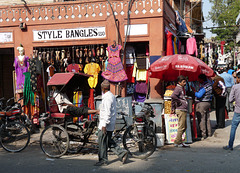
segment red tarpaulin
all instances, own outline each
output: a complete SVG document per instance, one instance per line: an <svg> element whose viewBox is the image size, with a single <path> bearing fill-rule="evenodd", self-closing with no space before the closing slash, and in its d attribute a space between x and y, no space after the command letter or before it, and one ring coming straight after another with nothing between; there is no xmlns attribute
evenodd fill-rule
<svg viewBox="0 0 240 173"><path fill-rule="evenodd" d="M204 74L209 77L213 76L214 75L214 71L206 64L201 60L195 57L188 55L179 54L175 54L175 55L166 56L159 59L153 63L150 67L150 77L152 78L156 78L161 79L167 81L175 81L179 75L183 75L188 77L189 81L194 81L198 80L198 75L200 74Z"/></svg>

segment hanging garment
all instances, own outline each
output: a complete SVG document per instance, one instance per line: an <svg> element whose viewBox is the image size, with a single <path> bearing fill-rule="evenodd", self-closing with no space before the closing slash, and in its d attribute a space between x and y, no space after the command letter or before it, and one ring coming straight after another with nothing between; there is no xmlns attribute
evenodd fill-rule
<svg viewBox="0 0 240 173"><path fill-rule="evenodd" d="M88 107L93 110L95 109L94 102L94 89L90 89L90 93L88 101ZM94 114L91 114L88 118L88 120L92 120L92 116L94 116Z"/></svg>
<svg viewBox="0 0 240 173"><path fill-rule="evenodd" d="M134 94L135 88L135 84L131 83L127 83L127 95L129 95Z"/></svg>
<svg viewBox="0 0 240 173"><path fill-rule="evenodd" d="M201 44L200 47L200 52L201 58L199 59L203 60L204 56L203 51L203 44Z"/></svg>
<svg viewBox="0 0 240 173"><path fill-rule="evenodd" d="M221 41L220 46L221 44L221 53L223 56L224 52L224 49L225 41Z"/></svg>
<svg viewBox="0 0 240 173"><path fill-rule="evenodd" d="M31 58L33 59L28 59L29 65L29 71L31 75L30 78L30 84L32 88L32 91L35 92L37 91L37 58Z"/></svg>
<svg viewBox="0 0 240 173"><path fill-rule="evenodd" d="M194 37L189 38L187 39L186 48L186 54L193 55L195 52L196 57L198 54L196 40Z"/></svg>
<svg viewBox="0 0 240 173"><path fill-rule="evenodd" d="M54 74L56 70L54 66L50 65L47 69L46 72L48 72L48 79L49 81Z"/></svg>
<svg viewBox="0 0 240 173"><path fill-rule="evenodd" d="M171 55L173 55L173 51L172 38L173 34L169 31L168 30L166 36L167 40L166 51L166 56Z"/></svg>
<svg viewBox="0 0 240 173"><path fill-rule="evenodd" d="M74 105L78 107L83 107L83 98L82 91L76 91L74 92L73 101L73 105Z"/></svg>
<svg viewBox="0 0 240 173"><path fill-rule="evenodd" d="M135 61L134 66L132 77L136 78L136 81L146 81L146 73L147 73L146 69L138 69L137 62L136 63Z"/></svg>
<svg viewBox="0 0 240 173"><path fill-rule="evenodd" d="M112 82L120 82L124 81L128 79L125 71L124 70L120 57L120 51L122 47L121 45L117 45L116 47L112 47L112 45L107 48L107 49L109 53L108 63L106 71L102 73L102 76L106 79Z"/></svg>
<svg viewBox="0 0 240 173"><path fill-rule="evenodd" d="M16 93L23 93L24 87L25 75L22 73L28 72L29 64L28 59L30 58L26 56L25 55L22 61L20 61L20 60L17 56L14 61L16 76Z"/></svg>
<svg viewBox="0 0 240 173"><path fill-rule="evenodd" d="M133 70L134 66L132 64L131 66L127 66L126 69L126 73L128 78L127 83L135 83L135 80L133 76L132 78Z"/></svg>
<svg viewBox="0 0 240 173"><path fill-rule="evenodd" d="M136 58L137 65L138 69L146 69L146 58Z"/></svg>
<svg viewBox="0 0 240 173"><path fill-rule="evenodd" d="M178 45L178 54L181 54L181 41L179 40L177 41Z"/></svg>
<svg viewBox="0 0 240 173"><path fill-rule="evenodd" d="M91 88L95 88L98 82L98 74L100 71L101 70L99 64L91 62L92 63L86 64L86 65L84 69L84 73L91 75L93 75L93 77L89 77L88 79L88 83L90 87Z"/></svg>
<svg viewBox="0 0 240 173"><path fill-rule="evenodd" d="M148 86L146 82L137 82L135 89L135 92L138 93L143 94L147 94L148 90Z"/></svg>
<svg viewBox="0 0 240 173"><path fill-rule="evenodd" d="M79 65L74 63L75 64L71 64L67 66L67 71L70 72L79 72L80 70Z"/></svg>
<svg viewBox="0 0 240 173"><path fill-rule="evenodd" d="M146 99L146 94L135 93L134 95L135 101L140 102L144 102Z"/></svg>
<svg viewBox="0 0 240 173"><path fill-rule="evenodd" d="M29 101L31 104L32 105L34 105L34 92L33 94L32 89L30 81L30 76L31 76L30 72L24 72L26 73L22 73L25 75L24 90L23 94L24 98L24 105L27 105Z"/></svg>
<svg viewBox="0 0 240 173"><path fill-rule="evenodd" d="M174 54L178 54L177 42L177 38L175 37L174 36L173 42L174 50Z"/></svg>

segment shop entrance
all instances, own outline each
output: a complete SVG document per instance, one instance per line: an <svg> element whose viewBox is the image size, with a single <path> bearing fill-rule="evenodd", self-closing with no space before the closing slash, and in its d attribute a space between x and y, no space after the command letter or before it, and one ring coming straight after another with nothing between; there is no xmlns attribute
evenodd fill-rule
<svg viewBox="0 0 240 173"><path fill-rule="evenodd" d="M13 68L14 60L14 49L12 48L3 48L5 49L0 49L0 86L0 97L5 97L6 99L10 98L14 96L13 81L13 74L14 66Z"/></svg>

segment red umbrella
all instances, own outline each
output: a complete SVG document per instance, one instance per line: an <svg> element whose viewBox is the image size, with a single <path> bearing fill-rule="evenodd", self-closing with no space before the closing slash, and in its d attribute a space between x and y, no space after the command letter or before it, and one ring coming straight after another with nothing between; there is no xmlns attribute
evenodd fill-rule
<svg viewBox="0 0 240 173"><path fill-rule="evenodd" d="M198 80L198 75L200 74L204 74L209 77L213 76L214 72L211 68L198 58L189 55L181 54L176 54L174 55L166 56L159 59L153 63L150 67L150 77L152 78L156 78L161 79L167 81L175 81L179 75L189 76L188 77L189 81L194 81Z"/></svg>

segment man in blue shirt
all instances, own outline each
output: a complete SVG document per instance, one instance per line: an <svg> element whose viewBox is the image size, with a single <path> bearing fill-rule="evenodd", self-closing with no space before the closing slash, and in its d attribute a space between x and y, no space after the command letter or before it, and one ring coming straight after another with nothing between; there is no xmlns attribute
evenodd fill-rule
<svg viewBox="0 0 240 173"><path fill-rule="evenodd" d="M228 111L233 111L233 104L229 102L229 97L231 90L231 88L234 84L234 80L233 76L228 73L228 69L224 69L226 70L221 74L219 76L223 78L227 89L226 92L227 90L226 102L226 106Z"/></svg>
<svg viewBox="0 0 240 173"><path fill-rule="evenodd" d="M212 84L209 82L208 81L206 75L202 74L201 73L198 77L198 79L202 86L199 90L198 92L195 92L196 102L196 113L200 130L202 138L202 139L206 139L208 137L206 136L211 136L211 130L210 115L209 110L211 105L212 97Z"/></svg>

